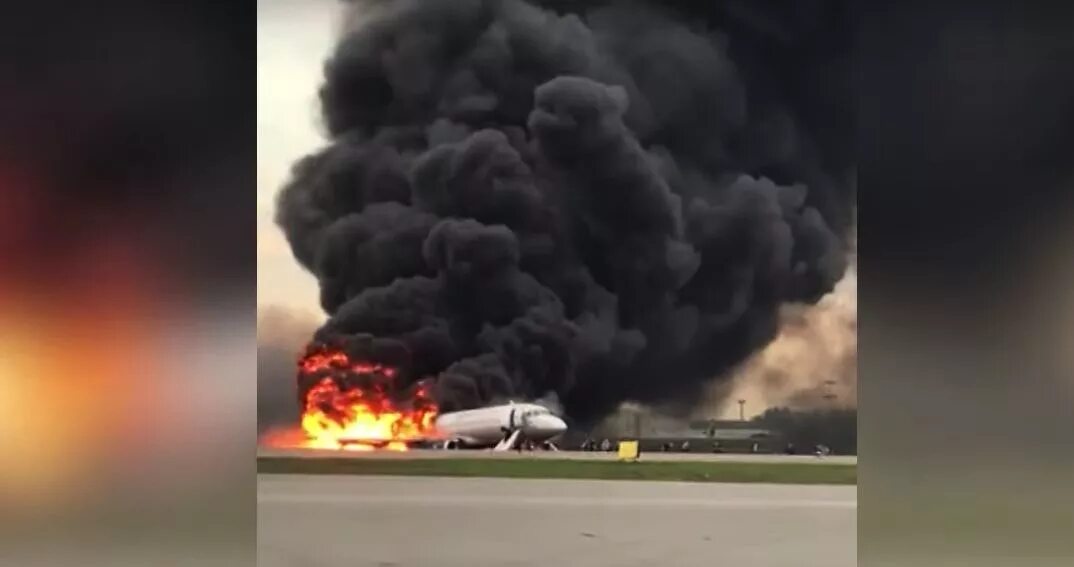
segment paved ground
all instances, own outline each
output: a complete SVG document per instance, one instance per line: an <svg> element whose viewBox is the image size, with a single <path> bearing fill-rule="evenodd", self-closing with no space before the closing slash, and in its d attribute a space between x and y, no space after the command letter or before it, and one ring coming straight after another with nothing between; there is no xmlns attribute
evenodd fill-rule
<svg viewBox="0 0 1074 567"><path fill-rule="evenodd" d="M297 456L311 458L331 457L374 458L473 458L477 459L500 458L506 459L517 458L538 458L592 460L616 460L616 453L569 451L537 451L518 453L514 451L468 450L448 451L444 450L416 449L404 452L386 451L351 451L296 449L279 449L259 448L258 456ZM819 458L809 455L753 454L672 453L646 452L641 456L644 461L654 460L730 462L808 463L825 464L857 464L857 456L834 456Z"/></svg>
<svg viewBox="0 0 1074 567"><path fill-rule="evenodd" d="M650 482L398 477L260 475L258 481L258 565L262 567L304 566L451 567L570 565L584 567L611 566L748 566L839 567L856 565L856 487L823 486L708 484Z"/></svg>

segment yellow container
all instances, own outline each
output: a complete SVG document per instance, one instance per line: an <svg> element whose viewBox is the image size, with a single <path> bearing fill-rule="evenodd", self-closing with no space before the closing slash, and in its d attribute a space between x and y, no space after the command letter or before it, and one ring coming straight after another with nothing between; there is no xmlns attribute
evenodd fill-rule
<svg viewBox="0 0 1074 567"><path fill-rule="evenodd" d="M639 457L639 442L635 440L633 441L620 441L618 445L618 459L621 461L636 461Z"/></svg>

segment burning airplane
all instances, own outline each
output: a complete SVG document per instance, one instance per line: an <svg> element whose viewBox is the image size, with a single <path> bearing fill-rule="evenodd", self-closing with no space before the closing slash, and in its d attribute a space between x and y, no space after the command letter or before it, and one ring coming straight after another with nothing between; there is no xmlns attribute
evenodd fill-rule
<svg viewBox="0 0 1074 567"><path fill-rule="evenodd" d="M436 415L555 394L570 419L592 424L626 401L690 405L713 379L720 379L777 335L781 304L817 301L844 273L854 194L853 123L849 99L849 38L840 31L794 23L834 20L754 14L714 6L693 14L648 3L577 2L558 12L536 1L402 1L377 5L358 4L327 64L320 99L328 145L299 161L278 196L277 219L299 264L317 277L328 321L316 332L298 377L303 428L316 444L356 438L358 447L396 447L435 428Z"/></svg>
<svg viewBox="0 0 1074 567"><path fill-rule="evenodd" d="M566 424L548 408L537 404L512 402L483 408L440 414L425 385L419 384L405 392L394 386L395 369L378 364L352 360L344 350L321 347L311 347L298 364L300 383L310 384L302 396L301 432L270 436L266 442L271 445L317 449L338 449L360 451L380 449L406 451L414 443L428 444L432 442L443 448L486 447L502 450L513 448L525 442L548 443L566 430Z"/></svg>

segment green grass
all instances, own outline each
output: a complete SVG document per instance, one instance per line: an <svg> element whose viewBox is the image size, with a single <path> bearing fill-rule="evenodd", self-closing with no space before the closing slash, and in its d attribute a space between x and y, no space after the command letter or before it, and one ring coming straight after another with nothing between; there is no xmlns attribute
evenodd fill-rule
<svg viewBox="0 0 1074 567"><path fill-rule="evenodd" d="M329 458L269 457L258 457L258 473L441 476L465 477L543 478L715 482L856 485L856 465L839 464L743 463L688 461L628 462L551 459L485 459L447 458L425 459Z"/></svg>

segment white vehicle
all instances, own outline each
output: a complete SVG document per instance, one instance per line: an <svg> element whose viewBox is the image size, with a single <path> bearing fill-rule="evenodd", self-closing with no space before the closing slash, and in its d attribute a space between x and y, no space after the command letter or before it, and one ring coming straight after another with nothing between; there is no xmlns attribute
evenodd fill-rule
<svg viewBox="0 0 1074 567"><path fill-rule="evenodd" d="M450 449L468 447L490 447L500 451L520 447L522 443L529 442L540 444L547 443L553 448L551 441L567 429L565 422L546 408L537 404L512 402L507 404L440 414L434 422L439 436L443 440L443 447Z"/></svg>

